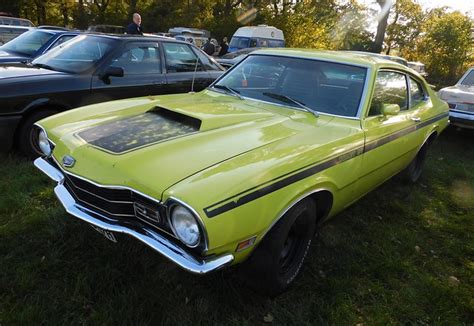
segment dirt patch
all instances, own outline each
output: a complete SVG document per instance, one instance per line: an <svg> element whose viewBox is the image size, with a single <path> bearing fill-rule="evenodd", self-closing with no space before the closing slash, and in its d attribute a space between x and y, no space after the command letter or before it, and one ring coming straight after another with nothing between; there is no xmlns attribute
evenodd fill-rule
<svg viewBox="0 0 474 326"><path fill-rule="evenodd" d="M470 208L474 207L474 190L472 184L464 180L456 180L452 183L451 190L451 195L456 204L464 208Z"/></svg>

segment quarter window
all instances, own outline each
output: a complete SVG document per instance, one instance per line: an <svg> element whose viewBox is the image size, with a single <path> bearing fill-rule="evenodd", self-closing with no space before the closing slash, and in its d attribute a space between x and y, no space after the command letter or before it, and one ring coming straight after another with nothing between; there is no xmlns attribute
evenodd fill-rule
<svg viewBox="0 0 474 326"><path fill-rule="evenodd" d="M202 70L202 66L198 58L189 46L185 44L175 43L163 43L164 52L165 54L167 71L168 73L185 72L192 72L196 70L200 71Z"/></svg>
<svg viewBox="0 0 474 326"><path fill-rule="evenodd" d="M410 87L411 99L410 108L415 106L424 101L425 98L424 91L420 83L410 77Z"/></svg>
<svg viewBox="0 0 474 326"><path fill-rule="evenodd" d="M407 84L405 75L400 73L388 71L380 71L377 76L375 84L375 88L371 106L369 110L369 116L381 115L381 109L383 104L398 104L401 110L407 110Z"/></svg>

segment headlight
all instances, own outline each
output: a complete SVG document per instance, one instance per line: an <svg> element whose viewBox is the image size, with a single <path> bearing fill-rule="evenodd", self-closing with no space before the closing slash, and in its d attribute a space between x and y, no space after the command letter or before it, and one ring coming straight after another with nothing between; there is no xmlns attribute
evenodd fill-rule
<svg viewBox="0 0 474 326"><path fill-rule="evenodd" d="M199 244L200 238L200 231L198 223L192 213L186 208L179 205L177 205L172 208L171 215L171 221L173 229L177 237L185 244L190 247L195 247Z"/></svg>
<svg viewBox="0 0 474 326"><path fill-rule="evenodd" d="M52 149L46 134L43 130L40 130L38 137L38 143L39 147L43 154L49 157L52 153Z"/></svg>

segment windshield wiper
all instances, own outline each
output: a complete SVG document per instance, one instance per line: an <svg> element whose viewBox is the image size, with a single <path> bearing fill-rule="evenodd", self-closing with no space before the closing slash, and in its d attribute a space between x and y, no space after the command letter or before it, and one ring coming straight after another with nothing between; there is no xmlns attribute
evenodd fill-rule
<svg viewBox="0 0 474 326"><path fill-rule="evenodd" d="M269 97L274 98L283 102L296 104L299 108L314 115L315 117L319 117L318 113L307 106L302 102L291 97L286 95L273 93L266 92L262 93L262 94Z"/></svg>
<svg viewBox="0 0 474 326"><path fill-rule="evenodd" d="M232 88L225 85L213 85L214 89L215 88L226 90L231 93L235 96L242 100L244 99L240 94L240 92Z"/></svg>
<svg viewBox="0 0 474 326"><path fill-rule="evenodd" d="M46 64L38 63L31 63L31 66L35 67L42 68L55 71L55 70L57 70L52 67Z"/></svg>

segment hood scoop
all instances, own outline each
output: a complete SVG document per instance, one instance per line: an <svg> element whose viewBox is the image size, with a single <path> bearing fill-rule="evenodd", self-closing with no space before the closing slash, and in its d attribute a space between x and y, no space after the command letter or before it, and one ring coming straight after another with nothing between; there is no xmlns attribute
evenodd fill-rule
<svg viewBox="0 0 474 326"><path fill-rule="evenodd" d="M168 140L198 132L201 126L201 120L173 111L160 107L156 107L142 114L127 117L98 125L76 133L79 137L89 144L106 151L115 154L120 154Z"/></svg>

